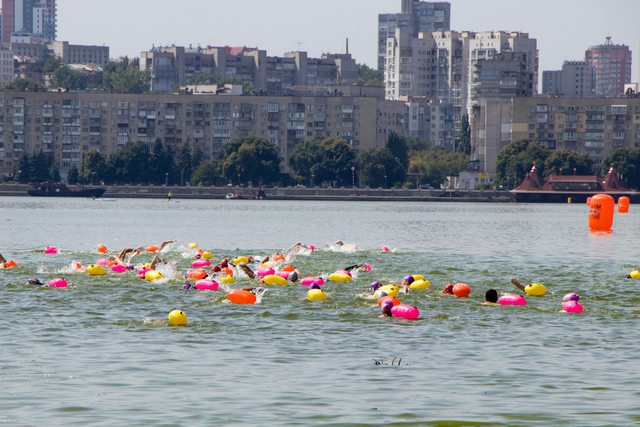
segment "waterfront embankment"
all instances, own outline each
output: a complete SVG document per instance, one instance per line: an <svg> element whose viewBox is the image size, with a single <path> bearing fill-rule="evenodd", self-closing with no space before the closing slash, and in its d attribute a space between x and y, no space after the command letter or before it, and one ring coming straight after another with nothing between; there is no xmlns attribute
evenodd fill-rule
<svg viewBox="0 0 640 427"><path fill-rule="evenodd" d="M508 191L479 190L475 191L422 189L415 190L407 189L328 188L270 187L264 189L266 198L272 200L309 200L332 201L350 200L367 201L434 201L491 202L511 202ZM167 198L170 192L174 199L224 199L230 197L244 199L254 199L259 188L230 186L219 187L207 186L158 186L116 185L107 187L104 198ZM28 196L29 185L17 184L0 184L0 196ZM68 186L72 189L80 189L80 186ZM93 188L91 185L84 188Z"/></svg>

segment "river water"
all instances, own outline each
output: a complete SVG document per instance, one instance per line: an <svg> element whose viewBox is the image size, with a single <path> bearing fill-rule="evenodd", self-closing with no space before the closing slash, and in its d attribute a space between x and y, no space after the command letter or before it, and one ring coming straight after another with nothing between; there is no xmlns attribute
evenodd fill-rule
<svg viewBox="0 0 640 427"><path fill-rule="evenodd" d="M612 234L589 233L586 205L560 205L444 203L301 202L234 200L147 200L0 198L0 253L22 265L17 269L0 270L0 309L5 327L0 330L0 382L5 393L0 402L0 422L12 425L390 425L479 426L510 425L631 425L640 423L640 296L640 281L624 279L627 273L640 267L640 214L634 205L628 215L616 215ZM362 261L373 265L372 272L361 271L352 283L327 283L328 302L307 301L303 286L269 287L261 304L246 306L228 305L222 292L184 291L180 277L150 285L130 273L94 277L83 273L67 273L65 268L73 259L87 265L100 256L94 250L100 242L115 250L129 246L157 244L166 239L179 240L164 257L177 265L179 275L188 269L188 242L213 251L216 258L252 254L265 256L299 241L316 245L318 251L294 261L302 276L324 274ZM401 300L422 310L420 320L379 318L376 303L360 297L374 280L397 282L405 275L419 273L430 279L432 288L403 295ZM549 289L545 298L528 297L526 307L482 306L484 291L492 287L503 293L516 291L508 278L515 276L525 283L541 282ZM459 299L440 294L445 283L466 281L473 289L470 299ZM586 310L581 314L560 313L562 295L577 291ZM66 290L25 285L33 275L44 281L63 276L71 283ZM190 320L188 327L168 327L163 320L174 307L184 310ZM335 253L322 249L338 239L359 245L356 253ZM50 244L60 248L59 255L45 255L41 250ZM379 253L382 244L398 249L396 253Z"/></svg>

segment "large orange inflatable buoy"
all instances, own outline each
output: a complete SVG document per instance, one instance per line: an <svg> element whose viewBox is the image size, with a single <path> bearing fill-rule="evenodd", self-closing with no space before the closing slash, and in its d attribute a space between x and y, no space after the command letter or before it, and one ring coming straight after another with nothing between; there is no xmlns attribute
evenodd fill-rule
<svg viewBox="0 0 640 427"><path fill-rule="evenodd" d="M621 196L618 200L618 213L628 213L629 209L630 201L629 197L625 196Z"/></svg>
<svg viewBox="0 0 640 427"><path fill-rule="evenodd" d="M610 231L613 223L614 207L614 199L610 195L602 194L597 194L591 197L589 215L589 227L591 231Z"/></svg>
<svg viewBox="0 0 640 427"><path fill-rule="evenodd" d="M241 289L236 290L232 290L228 292L227 297L230 302L236 304L254 304L256 301L256 296L252 292Z"/></svg>

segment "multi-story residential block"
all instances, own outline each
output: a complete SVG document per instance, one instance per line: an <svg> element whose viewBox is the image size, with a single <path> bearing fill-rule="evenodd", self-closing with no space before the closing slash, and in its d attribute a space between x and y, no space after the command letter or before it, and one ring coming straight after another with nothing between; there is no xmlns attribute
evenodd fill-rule
<svg viewBox="0 0 640 427"><path fill-rule="evenodd" d="M20 42L29 39L32 37L42 40L46 42L55 40L57 31L56 22L56 0L2 0L2 42L8 43L12 41L12 35L16 35L15 41Z"/></svg>
<svg viewBox="0 0 640 427"><path fill-rule="evenodd" d="M13 54L10 50L6 49L0 49L0 87L4 86L7 82L11 81L14 77L14 58Z"/></svg>
<svg viewBox="0 0 640 427"><path fill-rule="evenodd" d="M578 97L586 97L595 95L595 69L584 61L565 61L561 70L547 71L543 71L542 94L555 96Z"/></svg>
<svg viewBox="0 0 640 427"><path fill-rule="evenodd" d="M397 29L406 29L411 36L416 37L422 32L427 33L431 33L435 31L449 31L450 27L450 18L451 12L450 3L446 2L432 2L417 0L403 0L401 6L401 13L382 14L378 15L378 71L385 71L385 62L387 47L387 40L395 36Z"/></svg>
<svg viewBox="0 0 640 427"><path fill-rule="evenodd" d="M612 43L611 37L607 37L605 44L591 47L586 51L585 58L586 63L594 67L596 79L596 86L595 91L597 96L605 96L616 97L622 95L624 90L624 85L631 82L632 54L628 46L624 45L616 45Z"/></svg>
<svg viewBox="0 0 640 427"><path fill-rule="evenodd" d="M341 54L323 54L321 58L308 58L307 52L293 52L285 53L284 57L268 57L266 51L254 48L240 47L228 47L186 48L177 46L153 48L151 51L141 52L140 68L151 73L151 91L156 92L168 92L183 84L188 83L197 77L215 75L251 83L256 92L272 95L282 94L285 89L297 85L319 85L354 84L357 79L357 69L355 61L349 53Z"/></svg>
<svg viewBox="0 0 640 427"><path fill-rule="evenodd" d="M64 64L94 64L102 66L107 64L109 61L109 46L103 46L81 45L70 44L66 41L55 41L47 45L49 50L54 55L61 59Z"/></svg>
<svg viewBox="0 0 640 427"><path fill-rule="evenodd" d="M288 168L286 160L291 149L304 139L321 139L337 137L347 140L355 150L384 147L390 133L404 134L405 103L387 101L375 96L354 95L330 96L289 96L283 97L216 95L120 94L81 92L21 92L3 91L0 97L0 173L11 173L23 153L45 152L51 153L64 178L71 167L79 167L85 153L96 149L106 156L131 141L143 141L152 145L157 139L175 148L186 143L200 146L208 159L215 159L222 153L224 145L234 139L254 135L265 138L278 146L284 172Z"/></svg>
<svg viewBox="0 0 640 427"><path fill-rule="evenodd" d="M640 147L640 98L605 98L601 97L581 98L555 97L519 97L510 99L501 99L481 98L478 108L478 113L473 115L472 132L472 144L476 149L481 171L494 175L497 155L500 149L510 142L525 139L538 141L551 150L565 149L588 155L593 161L598 173L602 172L602 161L615 150L622 148Z"/></svg>
<svg viewBox="0 0 640 427"><path fill-rule="evenodd" d="M447 150L456 150L454 111L454 106L450 103L430 100L426 98L411 98L406 101L405 134L407 136L417 138L424 141L430 141L433 147L441 148Z"/></svg>

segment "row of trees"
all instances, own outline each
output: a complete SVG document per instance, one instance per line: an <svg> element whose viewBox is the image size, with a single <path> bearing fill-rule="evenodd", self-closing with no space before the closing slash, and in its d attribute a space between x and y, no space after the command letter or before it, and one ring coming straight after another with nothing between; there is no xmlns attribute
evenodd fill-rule
<svg viewBox="0 0 640 427"><path fill-rule="evenodd" d="M224 185L228 183L262 185L290 185L295 183L313 186L320 185L343 186L393 187L427 185L438 187L448 175L456 174L466 168L469 159L464 155L432 148L429 144L418 140L391 135L383 149L370 149L357 153L348 142L338 138L330 138L323 141L307 140L297 145L290 154L288 161L291 173L283 175L280 171L281 160L277 146L264 139L252 136L230 142L217 160L206 160L201 147L184 144L175 153L171 145L167 145L158 140L151 146L143 142L129 143L107 157L94 150L85 155L80 168L72 168L69 172L68 181L72 183L95 184L160 184L183 185L189 183L207 185ZM31 156L25 155L20 163L17 176L20 183L60 178L54 169L51 157L42 153L38 153Z"/></svg>
<svg viewBox="0 0 640 427"><path fill-rule="evenodd" d="M92 79L86 74L80 71L73 70L56 57L50 56L44 60L30 65L26 70L33 73L51 74L52 78L51 83L53 87L74 90L94 89L120 93L147 93L150 87L148 74L140 70L138 58L131 60L127 57L121 58L120 62L110 62L103 67L103 71L97 80ZM41 84L30 79L16 78L5 85L6 89L25 91L37 91L45 89Z"/></svg>
<svg viewBox="0 0 640 427"><path fill-rule="evenodd" d="M594 162L586 155L563 149L550 150L539 142L527 140L521 140L506 145L498 154L497 159L495 184L511 187L517 186L524 178L534 164L542 176L557 175L594 175ZM606 173L611 166L622 176L628 186L635 188L640 188L640 148L633 148L629 149L620 149L613 152L602 162L602 170Z"/></svg>

